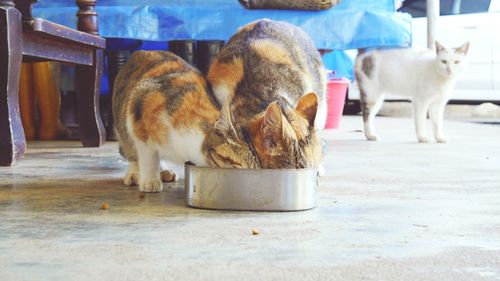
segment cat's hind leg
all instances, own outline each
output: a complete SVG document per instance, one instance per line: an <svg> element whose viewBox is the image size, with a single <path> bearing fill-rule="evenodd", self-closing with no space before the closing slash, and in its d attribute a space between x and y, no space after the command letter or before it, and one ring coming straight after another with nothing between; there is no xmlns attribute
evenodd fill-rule
<svg viewBox="0 0 500 281"><path fill-rule="evenodd" d="M128 138L124 141L120 140L119 148L119 152L122 157L128 160L128 167L127 172L123 180L124 184L130 186L135 185L139 185L139 166L137 160L137 155L136 150L131 139Z"/></svg>
<svg viewBox="0 0 500 281"><path fill-rule="evenodd" d="M376 115L380 109L383 103L384 99L384 95L380 94L377 94L373 92L368 93L364 91L360 91L361 105L362 112L364 125L364 131L366 139L370 141L375 141L379 138L375 131L373 122Z"/></svg>
<svg viewBox="0 0 500 281"><path fill-rule="evenodd" d="M445 107L447 103L448 99L446 98L439 98L431 103L429 107L429 116L431 120L433 127L434 137L438 143L444 143L448 142L448 138L444 135L443 130L443 122Z"/></svg>
<svg viewBox="0 0 500 281"><path fill-rule="evenodd" d="M164 182L174 182L178 180L178 178L177 174L173 171L168 169L166 164L162 161L160 161L160 165L161 169L160 173L160 177L163 183Z"/></svg>
<svg viewBox="0 0 500 281"><path fill-rule="evenodd" d="M140 191L145 192L160 192L163 188L162 182L160 176L160 165L159 154L156 148L145 143L141 141L136 141L135 146L137 150L138 161L139 167L139 187Z"/></svg>

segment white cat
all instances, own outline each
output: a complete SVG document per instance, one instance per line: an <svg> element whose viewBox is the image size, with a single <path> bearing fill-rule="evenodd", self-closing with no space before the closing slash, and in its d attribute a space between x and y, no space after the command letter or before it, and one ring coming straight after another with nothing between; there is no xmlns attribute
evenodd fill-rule
<svg viewBox="0 0 500 281"><path fill-rule="evenodd" d="M456 80L457 74L461 72L465 65L465 60L469 47L469 42L457 48L446 48L436 41L436 51L428 50L410 49L412 48L370 51L357 56L355 67L355 73L360 94L364 125L364 132L367 139L373 141L377 139L373 125L373 120L382 105L385 94L390 94L408 97L412 100L416 134L419 142L428 142L425 126L428 111L433 126L434 136L437 142L445 143L447 139L442 130L444 110Z"/></svg>

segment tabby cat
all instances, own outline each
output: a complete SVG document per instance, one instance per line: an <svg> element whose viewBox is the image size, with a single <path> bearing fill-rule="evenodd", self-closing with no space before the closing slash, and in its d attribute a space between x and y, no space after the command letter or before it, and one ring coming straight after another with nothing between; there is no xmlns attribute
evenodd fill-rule
<svg viewBox="0 0 500 281"><path fill-rule="evenodd" d="M248 24L240 29L228 42L209 69L208 78L218 102L229 107L229 111L222 111L222 115L229 113L226 118L230 121L226 136L230 142L246 145L257 155L259 168L300 168L318 166L321 160L321 148L318 133L323 128L326 121L326 103L325 99L326 83L326 74L319 54L308 35L300 29L288 23L264 19ZM231 167L239 156L212 145L207 156L212 163L221 167Z"/></svg>
<svg viewBox="0 0 500 281"><path fill-rule="evenodd" d="M407 97L412 100L416 134L419 142L428 142L425 125L428 112L433 126L434 136L437 142L447 142L447 138L442 132L444 111L457 77L464 67L469 46L468 42L457 48L446 48L436 41L436 51L406 48L402 49L380 50L367 52L358 56L355 66L355 74L360 93L365 135L368 140L377 140L378 136L374 133L373 120L383 102L385 93Z"/></svg>

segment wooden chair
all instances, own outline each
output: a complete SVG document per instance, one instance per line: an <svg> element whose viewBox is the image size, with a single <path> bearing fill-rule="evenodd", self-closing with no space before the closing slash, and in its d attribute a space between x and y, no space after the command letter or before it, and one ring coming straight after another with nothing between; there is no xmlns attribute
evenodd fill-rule
<svg viewBox="0 0 500 281"><path fill-rule="evenodd" d="M38 0L0 0L0 166L11 166L23 157L26 147L26 143L19 111L18 97L21 62L44 61L55 61L76 64L76 87L81 139L84 146L97 147L103 144L105 140L105 132L99 110L99 92L103 66L103 51L105 47L105 39L98 36L97 15L95 11L96 0L76 0L79 10L77 14L78 21L76 30L38 18L32 18L31 7Z"/></svg>

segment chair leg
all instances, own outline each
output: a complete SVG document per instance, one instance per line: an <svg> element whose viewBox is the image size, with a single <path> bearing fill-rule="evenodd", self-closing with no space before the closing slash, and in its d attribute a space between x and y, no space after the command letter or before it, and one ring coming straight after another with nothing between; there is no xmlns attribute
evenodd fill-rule
<svg viewBox="0 0 500 281"><path fill-rule="evenodd" d="M31 63L23 63L22 66L20 78L19 93L19 104L22 123L24 130L25 136L27 141L36 139L37 132L36 103L36 99L33 82L33 68Z"/></svg>
<svg viewBox="0 0 500 281"><path fill-rule="evenodd" d="M26 143L20 116L18 95L19 89L19 84L22 61L22 42L21 15L19 11L12 7L0 7L0 47L0 166L8 166L15 165L24 155Z"/></svg>
<svg viewBox="0 0 500 281"><path fill-rule="evenodd" d="M39 124L38 129L38 138L41 140L49 140L64 139L68 134L67 130L61 122L59 117L61 100L59 90L54 79L53 74L49 62L38 62L32 63L33 71L33 83L36 90L35 93L37 101L38 117Z"/></svg>
<svg viewBox="0 0 500 281"><path fill-rule="evenodd" d="M92 66L78 65L76 68L76 86L79 122L80 126L81 140L84 146L89 147L98 147L104 144L106 135L103 123L101 118L99 106L100 86L103 69L103 50L96 50L94 54L94 63Z"/></svg>

